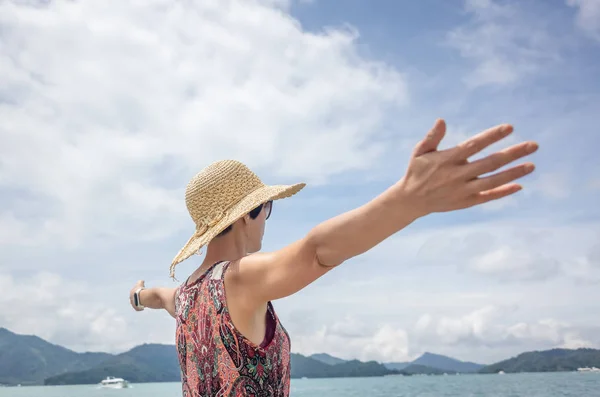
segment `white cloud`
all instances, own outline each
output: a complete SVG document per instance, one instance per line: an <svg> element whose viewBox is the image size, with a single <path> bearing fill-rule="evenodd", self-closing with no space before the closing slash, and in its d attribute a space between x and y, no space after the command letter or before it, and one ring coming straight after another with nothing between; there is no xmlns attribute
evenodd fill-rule
<svg viewBox="0 0 600 397"><path fill-rule="evenodd" d="M543 281L554 277L567 276L575 280L581 280L587 277L589 282L596 282L595 261L593 251L597 238L600 234L600 226L595 223L585 223L566 226L526 224L515 220L512 224L501 222L476 224L462 227L454 227L423 233L418 242L417 259L424 264L442 266L452 266L505 282Z"/></svg>
<svg viewBox="0 0 600 397"><path fill-rule="evenodd" d="M443 316L436 318L428 314L423 315L417 322L414 331L421 343L432 343L436 344L449 345L465 343L478 343L487 342L494 337L495 330L491 320L498 317L499 308L494 306L488 306L459 317L455 317Z"/></svg>
<svg viewBox="0 0 600 397"><path fill-rule="evenodd" d="M376 138L384 107L403 104L408 98L402 76L387 66L362 59L355 50L355 32L334 30L321 34L305 33L297 22L280 9L286 1L177 2L158 0L142 6L135 1L51 2L38 7L15 2L0 2L0 22L3 26L0 68L4 83L0 97L0 189L13 199L0 215L1 243L59 244L77 248L85 238L149 240L166 237L187 224L182 191L190 177L213 160L236 157L273 178L321 183L340 171L367 169L385 148ZM26 211L19 211L17 204L23 196L30 197ZM5 230L14 233L8 239Z"/></svg>
<svg viewBox="0 0 600 397"><path fill-rule="evenodd" d="M600 41L600 2L596 0L566 0L566 4L572 7L576 7L577 9L576 22L577 26L593 39Z"/></svg>
<svg viewBox="0 0 600 397"><path fill-rule="evenodd" d="M67 280L53 273L41 272L23 279L16 279L7 273L0 273L0 324L14 332L28 334L33 332L43 338L78 351L100 351L119 352L136 344L136 337L130 332L131 328L124 317L114 309L98 302L90 291L90 286L84 283Z"/></svg>
<svg viewBox="0 0 600 397"><path fill-rule="evenodd" d="M564 273L581 283L590 284L595 284L600 283L600 259L592 253L591 254L579 256L564 264L563 269Z"/></svg>
<svg viewBox="0 0 600 397"><path fill-rule="evenodd" d="M401 362L413 360L427 351L451 355L460 359L484 363L490 363L508 358L513 354L534 349L597 347L600 341L583 328L550 318L529 317L523 321L523 314L516 306L496 305L489 305L456 315L424 313L413 324L405 323L403 327L392 325L384 321L372 323L368 325L354 318L352 324L370 328L370 331L360 335L349 335L344 332L338 332L342 322L332 320L331 326L325 325L313 332L292 333L293 341L293 350L308 355L325 351L335 356L346 359L375 360L381 362Z"/></svg>
<svg viewBox="0 0 600 397"><path fill-rule="evenodd" d="M389 325L384 325L376 332L368 343L364 346L362 355L363 359L369 359L383 362L404 361L410 359L409 352L409 339L406 330L395 328Z"/></svg>
<svg viewBox="0 0 600 397"><path fill-rule="evenodd" d="M350 319L346 318L335 322L330 326L325 325L316 331L292 335L292 350L307 355L325 352L344 359L358 359L366 361L374 360L381 362L404 361L416 358L408 354L409 341L407 332L403 329L395 327L389 324L375 324L367 325L355 318ZM352 331L354 325L364 330L370 327L370 331L360 335Z"/></svg>
<svg viewBox="0 0 600 397"><path fill-rule="evenodd" d="M559 322L553 319L544 319L532 324L528 324L522 322L509 327L506 331L507 337L512 337L523 341L544 342L549 343L553 346L559 348L565 348L574 349L584 347L596 347L596 344L588 340L584 340L577 330L565 323Z"/></svg>
<svg viewBox="0 0 600 397"><path fill-rule="evenodd" d="M591 341L582 336L582 330L575 326L549 318L533 319L512 323L504 318L509 314L515 311L515 307L487 306L460 316L440 316L435 318L430 315L424 315L417 323L411 336L416 344L430 348L437 347L444 349L452 345L461 345L470 350L489 348L504 349L511 352L517 352L527 349L565 347L563 348L598 347L598 341Z"/></svg>
<svg viewBox="0 0 600 397"><path fill-rule="evenodd" d="M539 257L537 253L533 253L506 245L501 245L490 251L475 257L469 261L468 266L473 270L480 273L488 275L494 275L504 280L539 280L556 274L559 266L555 260L547 257Z"/></svg>
<svg viewBox="0 0 600 397"><path fill-rule="evenodd" d="M465 10L472 18L470 22L449 32L447 39L450 46L457 49L463 57L474 64L474 69L465 79L466 84L473 88L489 85L499 86L512 84L527 76L539 71L549 63L558 60L558 54L553 41L548 34L547 28L540 19L523 14L522 10L513 3L502 3L491 0L466 0L464 4Z"/></svg>

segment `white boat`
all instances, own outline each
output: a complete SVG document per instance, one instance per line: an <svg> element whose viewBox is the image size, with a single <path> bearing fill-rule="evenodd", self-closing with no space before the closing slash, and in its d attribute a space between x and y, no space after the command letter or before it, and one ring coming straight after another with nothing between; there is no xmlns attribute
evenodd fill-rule
<svg viewBox="0 0 600 397"><path fill-rule="evenodd" d="M576 369L578 370L576 371L580 372L589 372L600 373L600 368L594 367L584 367Z"/></svg>
<svg viewBox="0 0 600 397"><path fill-rule="evenodd" d="M100 386L104 388L112 388L116 389L127 388L129 387L129 382L121 378L117 378L110 376L108 376L108 377L100 382Z"/></svg>
<svg viewBox="0 0 600 397"><path fill-rule="evenodd" d="M501 370L497 373L500 375L504 375L505 373L505 372Z"/></svg>

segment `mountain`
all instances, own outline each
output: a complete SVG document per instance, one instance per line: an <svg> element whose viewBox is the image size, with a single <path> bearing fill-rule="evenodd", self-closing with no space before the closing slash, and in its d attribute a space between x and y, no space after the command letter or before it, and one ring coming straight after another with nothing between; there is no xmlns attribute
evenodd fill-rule
<svg viewBox="0 0 600 397"><path fill-rule="evenodd" d="M411 364L424 366L432 368L436 368L446 372L473 373L477 372L485 366L483 365L470 362L465 362L452 358L446 356L429 353L427 352L412 362Z"/></svg>
<svg viewBox="0 0 600 397"><path fill-rule="evenodd" d="M0 384L12 385L16 384L29 385L42 384L45 378L65 372L91 368L113 356L105 353L78 353L57 345L52 344L36 336L16 334L4 328L0 328Z"/></svg>
<svg viewBox="0 0 600 397"><path fill-rule="evenodd" d="M388 363L384 363L385 367L392 370L402 370L411 365L411 362L390 362Z"/></svg>
<svg viewBox="0 0 600 397"><path fill-rule="evenodd" d="M321 353L319 354L314 354L308 357L313 359L329 365L335 365L340 364L345 362L347 361L330 355L325 353Z"/></svg>
<svg viewBox="0 0 600 397"><path fill-rule="evenodd" d="M327 375L333 366L322 362L299 354L291 353L291 378L301 378L303 377L312 378L328 377Z"/></svg>
<svg viewBox="0 0 600 397"><path fill-rule="evenodd" d="M515 357L482 368L479 373L496 373L502 370L507 373L530 372L549 372L574 371L581 367L600 367L600 350L584 348L575 350L567 349L555 349L544 351L538 351L523 353Z"/></svg>
<svg viewBox="0 0 600 397"><path fill-rule="evenodd" d="M410 362L393 362L384 364L387 368L404 372L410 366L412 366L410 373L420 373L415 371L420 368L427 371L422 373L433 373L432 370L438 370L442 373L475 373L485 366L470 362L465 362L449 357L426 352L414 361Z"/></svg>
<svg viewBox="0 0 600 397"><path fill-rule="evenodd" d="M44 383L48 385L83 384L94 384L107 377L117 375L133 383L154 382L180 382L180 369L175 345L144 344L136 347L129 351L112 357L96 366L82 371L69 372L47 378Z"/></svg>
<svg viewBox="0 0 600 397"><path fill-rule="evenodd" d="M397 374L397 371L387 369L385 366L375 361L363 362L356 360L351 360L332 366L331 365L332 371L330 371L331 377L372 377L389 375L393 374Z"/></svg>
<svg viewBox="0 0 600 397"><path fill-rule="evenodd" d="M362 362L357 360L347 361L333 365L327 364L313 358L304 356L299 354L291 354L291 378L300 378L304 377L311 378L326 378L349 377L368 377L389 375L398 373L374 361L366 362Z"/></svg>
<svg viewBox="0 0 600 397"><path fill-rule="evenodd" d="M414 364L410 364L400 371L402 374L409 375L421 374L432 375L441 375L447 371L436 368L429 367L424 365Z"/></svg>

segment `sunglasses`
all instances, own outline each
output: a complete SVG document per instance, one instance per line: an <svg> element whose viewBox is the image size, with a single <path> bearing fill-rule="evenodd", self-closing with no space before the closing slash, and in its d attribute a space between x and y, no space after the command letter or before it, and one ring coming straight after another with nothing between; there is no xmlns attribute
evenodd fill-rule
<svg viewBox="0 0 600 397"><path fill-rule="evenodd" d="M273 205L273 201L272 200L265 203L264 204L264 209L266 214L266 218L264 219L269 219L270 216L272 212Z"/></svg>

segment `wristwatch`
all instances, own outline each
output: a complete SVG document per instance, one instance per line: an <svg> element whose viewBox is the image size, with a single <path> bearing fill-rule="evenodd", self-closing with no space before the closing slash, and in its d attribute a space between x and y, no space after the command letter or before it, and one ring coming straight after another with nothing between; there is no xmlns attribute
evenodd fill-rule
<svg viewBox="0 0 600 397"><path fill-rule="evenodd" d="M134 306L139 309L144 309L144 307L141 303L140 294L140 292L145 289L142 286L135 291L133 296L134 300Z"/></svg>

